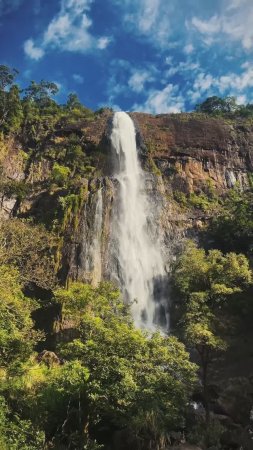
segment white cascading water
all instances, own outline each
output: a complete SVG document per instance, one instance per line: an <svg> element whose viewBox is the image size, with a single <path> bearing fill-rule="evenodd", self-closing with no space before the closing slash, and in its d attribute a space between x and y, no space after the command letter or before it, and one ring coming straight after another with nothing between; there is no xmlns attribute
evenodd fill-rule
<svg viewBox="0 0 253 450"><path fill-rule="evenodd" d="M93 238L92 246L91 251L92 249L93 269L93 285L96 285L101 279L102 272L101 261L101 234L102 230L103 212L103 205L102 188L100 188L97 193L97 199L95 215L94 223Z"/></svg>
<svg viewBox="0 0 253 450"><path fill-rule="evenodd" d="M86 243L86 257L84 263L84 269L86 276L87 281L89 281L92 285L96 286L100 282L102 273L101 252L101 236L102 230L103 210L103 206L102 187L96 192L96 206L94 216L94 220L91 239L87 238Z"/></svg>
<svg viewBox="0 0 253 450"><path fill-rule="evenodd" d="M149 199L145 191L145 176L138 159L136 144L136 136L134 124L130 117L124 112L118 112L114 114L111 140L115 161L115 177L119 184L118 200L113 226L114 251L117 256L118 272L118 279L125 299L131 303L132 312L135 324L139 327L152 330L160 326L163 330L168 326L165 306L167 302L164 293L163 285L167 277L165 272L159 239L152 235L152 227L149 215L150 208Z"/></svg>

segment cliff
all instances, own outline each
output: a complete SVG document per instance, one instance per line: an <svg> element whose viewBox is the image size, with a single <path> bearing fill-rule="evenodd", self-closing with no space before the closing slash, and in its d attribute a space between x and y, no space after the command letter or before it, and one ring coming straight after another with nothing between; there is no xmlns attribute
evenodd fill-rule
<svg viewBox="0 0 253 450"><path fill-rule="evenodd" d="M1 161L2 171L2 185L1 216L6 218L10 216L31 217L51 230L53 223L61 237L63 259L59 262L60 276L62 280L69 278L98 282L102 275L108 278L113 269L108 262L108 246L110 221L116 185L113 175L110 145L110 137L112 122L112 111L106 110L94 117L71 124L58 126L43 140L40 150L27 154L23 143L12 138L2 143ZM205 223L215 212L215 198L225 195L231 187L237 185L244 191L251 185L253 168L253 125L244 120L230 121L220 118L207 117L202 114L153 115L135 112L130 114L136 125L136 135L139 154L146 172L146 187L152 199L151 209L157 208L154 219L162 230L165 250L168 261L176 251L185 235L196 236ZM81 176L76 176L76 169L63 162L69 171L68 179L59 181L54 174L55 160L62 164L62 154L66 149L72 136L76 136L80 147L87 161ZM100 272L93 275L92 248L92 234L96 213L97 191L102 188L102 258ZM87 254L90 262L87 267Z"/></svg>
<svg viewBox="0 0 253 450"><path fill-rule="evenodd" d="M148 150L165 177L169 178L171 167L176 171L171 183L173 189L181 189L187 192L200 189L205 189L207 181L211 181L219 191L229 188L237 182L244 188L249 184L247 174L253 170L253 128L245 123L230 123L223 119L206 117L196 114L166 115L153 116L144 114L134 113L133 117L139 125L142 136Z"/></svg>
<svg viewBox="0 0 253 450"><path fill-rule="evenodd" d="M37 325L45 330L47 335L46 348L55 349L55 340L63 340L75 335L72 322L60 322L61 311L59 305L50 305L51 291L57 282L65 284L73 280L81 280L96 285L103 279L117 280L118 263L112 251L111 223L118 184L113 175L113 163L110 145L110 137L112 126L112 111L106 110L101 113L72 123L59 123L31 148L25 140L14 136L1 138L0 147L1 181L0 189L1 195L0 218L8 224L8 218L26 219L36 226L44 225L42 248L47 248L52 235L55 273L49 284L36 272L33 283L27 283L26 289L29 295L38 298L42 307L33 314ZM253 168L253 124L245 120L228 120L194 113L156 116L137 112L130 114L135 124L138 150L142 165L145 171L145 186L149 196L150 219L154 235L161 241L168 274L175 259L186 238L202 239L202 232L216 214L221 199L225 197L234 186L245 192L252 186ZM212 409L231 430L225 448L241 443L248 434L245 429L248 425L251 406L252 384L252 353L251 348L252 332L246 323L234 332L232 327L228 337L230 348L224 357L215 362L212 377ZM31 227L24 230L24 235L29 231L29 241L40 241L39 227L35 234ZM34 251L38 251L37 266L43 250L38 243ZM48 271L52 273L52 260L46 262ZM27 241L22 263L25 259L30 244ZM177 312L175 307L172 311L172 321ZM231 444L231 435L235 442Z"/></svg>

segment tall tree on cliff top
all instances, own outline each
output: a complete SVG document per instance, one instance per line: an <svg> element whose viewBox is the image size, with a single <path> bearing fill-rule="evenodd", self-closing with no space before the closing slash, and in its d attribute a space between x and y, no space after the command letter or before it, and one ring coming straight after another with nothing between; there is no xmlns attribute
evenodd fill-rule
<svg viewBox="0 0 253 450"><path fill-rule="evenodd" d="M19 93L17 85L14 90L12 87L14 80L18 73L17 69L12 69L4 65L0 65L0 127L2 127L4 131L10 131L11 127L15 121L14 119L16 112L17 107L17 116L21 115L20 114L19 105L17 105L17 101L19 101ZM7 126L9 121L9 127Z"/></svg>

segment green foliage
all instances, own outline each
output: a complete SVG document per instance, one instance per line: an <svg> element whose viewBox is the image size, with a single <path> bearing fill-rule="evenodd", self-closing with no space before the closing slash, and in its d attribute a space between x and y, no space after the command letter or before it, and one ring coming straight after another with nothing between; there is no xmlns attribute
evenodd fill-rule
<svg viewBox="0 0 253 450"><path fill-rule="evenodd" d="M142 448L146 448L147 442L152 441L155 446L165 433L183 421L183 413L194 379L194 366L190 362L183 346L176 338L172 337L165 338L157 334L149 338L139 330L134 328L129 314L126 307L122 302L117 291L112 290L108 284L104 284L95 289L90 286L74 283L68 291L58 290L55 295L57 301L63 305L63 320L71 321L79 331L79 337L62 346L61 353L65 359L70 360L77 359L89 368L90 376L88 381L87 390L89 402L89 413L92 423L96 424L97 432L102 428L105 420L109 421L112 427L122 428L127 427L130 433L136 437Z"/></svg>
<svg viewBox="0 0 253 450"><path fill-rule="evenodd" d="M218 420L214 418L210 419L209 425L207 427L205 422L202 417L199 417L191 426L187 435L187 440L192 444L203 446L208 445L208 447L212 447L216 450L222 450L223 448L221 443L221 439L222 435L226 429Z"/></svg>
<svg viewBox="0 0 253 450"><path fill-rule="evenodd" d="M68 96L66 105L66 109L71 110L69 111L76 109L81 109L82 107L82 105L78 97L75 93L70 93Z"/></svg>
<svg viewBox="0 0 253 450"><path fill-rule="evenodd" d="M16 132L20 129L23 119L23 113L22 104L20 98L20 91L18 87L19 86L13 85L10 89L8 93L7 95L6 93L6 103L5 107L6 109L5 126L5 130L8 132Z"/></svg>
<svg viewBox="0 0 253 450"><path fill-rule="evenodd" d="M195 208L200 210L206 213L211 212L218 207L218 199L213 188L211 183L206 183L205 192L195 193L197 192L191 192L190 194L186 194L183 192L177 190L173 191L173 197L181 206L191 208Z"/></svg>
<svg viewBox="0 0 253 450"><path fill-rule="evenodd" d="M45 438L44 432L38 429L34 428L32 423L28 420L23 420L19 418L16 414L12 416L10 411L5 402L4 398L0 396L0 444L1 450L36 450L44 448Z"/></svg>
<svg viewBox="0 0 253 450"><path fill-rule="evenodd" d="M223 204L222 209L217 217L214 217L208 230L213 240L215 245L223 251L240 251L248 254L252 254L253 246L253 191L241 192L237 189L229 190L229 193Z"/></svg>
<svg viewBox="0 0 253 450"><path fill-rule="evenodd" d="M57 242L55 236L46 231L42 226L36 226L24 221L16 219L0 222L0 264L7 265L11 265L19 269L21 279L24 284L34 283L40 287L51 288L55 286L56 282L54 270L54 253Z"/></svg>
<svg viewBox="0 0 253 450"><path fill-rule="evenodd" d="M252 275L247 258L242 254L229 253L225 256L218 250L211 250L206 253L204 249L198 248L193 242L189 242L183 253L179 258L174 268L173 278L174 286L182 301L181 308L181 323L186 341L198 351L201 370L202 384L206 410L206 419L209 423L208 368L216 351L226 350L226 343L224 339L224 332L223 315L227 310L227 306L230 298L242 292L252 283Z"/></svg>
<svg viewBox="0 0 253 450"><path fill-rule="evenodd" d="M223 99L216 96L215 96L207 98L203 103L197 105L196 107L196 111L198 112L216 115L220 115L230 113L232 113L236 111L238 107L236 103L236 98L234 97L226 97Z"/></svg>
<svg viewBox="0 0 253 450"><path fill-rule="evenodd" d="M4 383L2 389L11 405L15 398L15 408L18 414L27 422L32 424L34 429L41 429L45 430L47 445L42 447L38 445L35 449L48 448L62 448L81 449L87 438L86 433L84 430L86 419L86 411L81 410L81 405L86 406L86 388L87 380L89 375L87 369L81 365L78 361L71 362L60 365L57 363L48 367L42 363L40 365L31 360L31 362L25 366L19 376L15 373L9 381Z"/></svg>
<svg viewBox="0 0 253 450"><path fill-rule="evenodd" d="M26 88L24 90L24 100L28 100L32 101L39 106L44 108L51 104L52 102L51 96L57 94L59 89L55 83L50 82L43 80L42 79L40 83L36 83L35 81L31 81L30 85Z"/></svg>
<svg viewBox="0 0 253 450"><path fill-rule="evenodd" d="M216 203L214 199L210 198L204 193L197 194L195 193L190 193L188 204L193 207L201 210L205 212L211 211L216 204Z"/></svg>
<svg viewBox="0 0 253 450"><path fill-rule="evenodd" d="M1 367L7 368L11 370L13 365L17 366L25 360L31 353L36 340L37 336L33 329L33 324L30 315L33 307L32 302L25 298L21 290L21 286L17 270L12 267L5 265L1 265L0 268L0 351L0 360Z"/></svg>
<svg viewBox="0 0 253 450"><path fill-rule="evenodd" d="M17 131L20 127L22 122L23 117L23 113L20 98L20 91L17 85L13 85L14 80L18 72L14 69L12 70L6 66L0 65L0 126L5 133L13 132ZM9 90L6 88L9 87Z"/></svg>
<svg viewBox="0 0 253 450"><path fill-rule="evenodd" d="M72 361L60 366L56 366L44 371L44 379L39 382L34 385L35 392L34 407L36 412L37 418L36 422L40 421L47 430L47 435L54 438L54 448L58 448L58 445L68 442L69 448L82 448L81 444L85 442L85 436L82 431L86 420L85 413L85 407L87 403L86 396L86 388L89 375L87 368L83 367L79 361Z"/></svg>
<svg viewBox="0 0 253 450"><path fill-rule="evenodd" d="M161 176L161 172L157 166L153 158L152 159L150 156L149 161L150 168L154 175L159 176Z"/></svg>
<svg viewBox="0 0 253 450"><path fill-rule="evenodd" d="M65 122L69 123L73 123L78 120L85 119L83 118L89 119L94 118L94 112L89 109L83 106L80 101L78 97L75 93L70 93L68 96L67 102L65 106L65 111L66 113L65 118Z"/></svg>
<svg viewBox="0 0 253 450"><path fill-rule="evenodd" d="M204 292L210 302L218 302L232 294L242 290L251 283L251 273L248 260L243 254L230 253L224 256L219 250L211 250L206 254L204 249L197 248L195 244L190 242L183 253L177 261L174 271L174 276L175 284L181 294L187 298L193 293L200 292Z"/></svg>
<svg viewBox="0 0 253 450"><path fill-rule="evenodd" d="M0 189L3 196L10 199L11 198L16 198L20 201L26 198L30 194L31 190L31 185L22 180L18 181L13 179L4 180L4 177L0 183Z"/></svg>
<svg viewBox="0 0 253 450"><path fill-rule="evenodd" d="M210 115L215 116L227 117L232 118L240 117L247 118L253 118L253 104L242 105L238 105L236 97L230 97L221 98L217 96L211 96L213 97L208 97L205 101L200 104L197 104L195 108L196 112Z"/></svg>
<svg viewBox="0 0 253 450"><path fill-rule="evenodd" d="M57 164L59 163L54 163L52 170L52 181L58 185L59 186L65 186L67 182L70 175L70 170L68 167Z"/></svg>
<svg viewBox="0 0 253 450"><path fill-rule="evenodd" d="M185 207L186 207L188 202L187 203L187 198L186 194L181 191L175 190L173 192L173 198L181 205Z"/></svg>
<svg viewBox="0 0 253 450"><path fill-rule="evenodd" d="M19 72L15 69L12 69L7 66L3 65L0 65L0 90L3 91L7 86L12 85L13 82L18 73Z"/></svg>
<svg viewBox="0 0 253 450"><path fill-rule="evenodd" d="M20 132L23 143L28 147L38 152L42 150L45 139L55 130L56 125L60 118L60 108L49 96L35 101L32 97L28 96L22 100L23 114L24 116Z"/></svg>
<svg viewBox="0 0 253 450"><path fill-rule="evenodd" d="M68 290L58 289L55 293L55 301L62 305L62 322L72 324L76 331L73 337L69 336L66 342L62 340L58 350L61 359L44 360L36 358L31 354L34 343L29 334L31 330L31 321L29 317L29 302L24 298L16 281L16 271L12 276L10 270L0 274L4 285L9 285L8 304L12 304L11 312L17 314L1 325L1 329L10 328L9 337L11 341L12 330L20 325L16 333L17 338L24 343L19 353L11 352L12 361L9 376L0 378L0 393L5 399L0 405L0 440L2 447L8 449L11 441L14 449L29 450L45 448L61 449L96 449L103 448L103 444L112 445L113 432L127 429L129 444L134 441L139 449L154 448L162 448L162 442L167 442L167 434L175 428L184 425L184 415L192 388L195 382L195 365L191 363L183 345L174 337L164 337L157 333L149 337L141 331L134 328L128 309L121 301L119 292L106 283L96 288L78 283L73 283ZM20 434L15 433L19 426L23 427ZM109 440L103 434L106 427ZM24 326L22 321L22 317L26 318ZM17 359L20 363L17 371Z"/></svg>

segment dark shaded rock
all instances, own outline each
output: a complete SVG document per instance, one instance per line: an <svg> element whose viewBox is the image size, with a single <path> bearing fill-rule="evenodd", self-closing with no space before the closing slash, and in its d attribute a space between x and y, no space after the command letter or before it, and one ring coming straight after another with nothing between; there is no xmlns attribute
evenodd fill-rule
<svg viewBox="0 0 253 450"><path fill-rule="evenodd" d="M178 446L169 447L167 448L171 448L173 450L201 450L203 449L198 446L194 445L192 445L187 443L183 443L185 444L182 444Z"/></svg>
<svg viewBox="0 0 253 450"><path fill-rule="evenodd" d="M41 352L45 349L51 351L55 350L56 343L55 328L55 323L60 320L61 312L61 306L57 304L48 304L50 305L43 306L32 312L32 318L35 323L35 328L44 332L46 337L44 341L40 341L37 345L36 351Z"/></svg>
<svg viewBox="0 0 253 450"><path fill-rule="evenodd" d="M43 362L44 363L49 367L51 367L55 365L59 365L63 363L62 361L54 352L46 350L43 350L39 355L38 353L37 359L39 363Z"/></svg>
<svg viewBox="0 0 253 450"><path fill-rule="evenodd" d="M224 414L232 418L235 423L241 424L245 426L249 423L250 419L250 413L252 408L253 400L253 388L251 384L247 378L242 377L240 378L232 378L228 380L226 388L222 392L217 402Z"/></svg>

